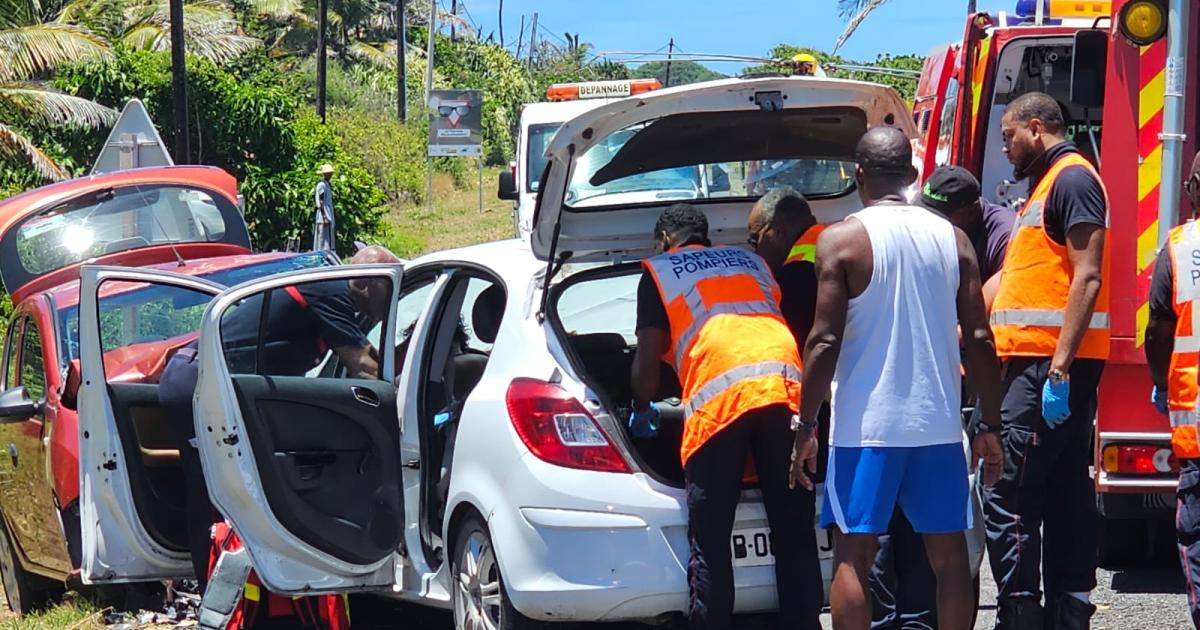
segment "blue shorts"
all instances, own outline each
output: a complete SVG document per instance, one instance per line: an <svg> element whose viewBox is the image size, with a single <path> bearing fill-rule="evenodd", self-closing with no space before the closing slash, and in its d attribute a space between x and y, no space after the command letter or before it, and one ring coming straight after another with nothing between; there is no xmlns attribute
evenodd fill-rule
<svg viewBox="0 0 1200 630"><path fill-rule="evenodd" d="M918 447L830 447L820 524L827 528L836 523L842 532L854 534L886 534L896 504L900 506L916 532L930 534L955 532L970 529L973 525L966 457L961 443Z"/></svg>

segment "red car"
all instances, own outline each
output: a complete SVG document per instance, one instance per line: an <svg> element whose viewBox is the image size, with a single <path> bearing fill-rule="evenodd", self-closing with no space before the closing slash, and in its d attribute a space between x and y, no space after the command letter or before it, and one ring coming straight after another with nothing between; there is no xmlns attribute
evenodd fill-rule
<svg viewBox="0 0 1200 630"><path fill-rule="evenodd" d="M327 252L253 254L247 228L237 205L236 180L220 169L195 165L138 169L53 184L0 201L0 278L11 294L15 308L4 338L0 391L0 515L0 572L10 608L21 615L45 601L85 564L83 536L102 536L100 523L81 524L79 454L81 445L69 374L78 374L79 336L79 268L83 263L158 268L228 286L283 271L337 264ZM146 407L154 409L117 424L134 435L120 441L141 452L127 452L134 504L154 506L152 518L141 519L158 557L125 564L145 567L137 576L92 567L87 573L91 582L129 582L187 576L190 572L183 525L182 478L178 453L154 401ZM155 383L168 349L190 342L207 302L182 303L161 295L153 284L125 282L104 286L98 308L105 332L105 363L108 382Z"/></svg>

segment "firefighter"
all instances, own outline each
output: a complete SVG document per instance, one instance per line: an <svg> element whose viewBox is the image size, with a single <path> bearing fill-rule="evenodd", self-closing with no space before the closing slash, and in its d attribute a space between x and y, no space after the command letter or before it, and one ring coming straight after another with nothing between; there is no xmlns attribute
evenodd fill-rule
<svg viewBox="0 0 1200 630"><path fill-rule="evenodd" d="M1190 613L1195 627L1200 628L1200 598L1196 595L1200 584L1200 439L1197 434L1200 412L1197 373L1200 330L1195 329L1195 304L1200 297L1196 279L1200 276L1200 224L1196 220L1200 207L1200 153L1196 154L1184 186L1186 195L1192 206L1192 220L1170 229L1166 246L1160 251L1153 274L1149 297L1150 316L1145 338L1145 351L1153 383L1151 399L1155 407L1170 418L1172 429L1172 447L1180 466L1176 519L1178 547L1186 581Z"/></svg>
<svg viewBox="0 0 1200 630"><path fill-rule="evenodd" d="M999 589L997 629L1041 628L1087 628L1095 608L1090 602L1097 563L1098 523L1093 483L1089 469L1097 389L1109 350L1106 226L1108 213L1107 194L1095 169L1065 137L1064 115L1057 101L1044 93L1027 93L1010 102L1001 121L1004 149L1018 179L1030 178L1031 194L1017 217L990 317L998 353L1004 362L1003 434L1006 462L1003 478L985 494L989 559ZM1045 585L1045 610L1040 603L1042 581Z"/></svg>
<svg viewBox="0 0 1200 630"><path fill-rule="evenodd" d="M896 510L886 535L880 536L880 546L869 582L873 601L873 630L899 627L936 628L936 580L925 556L924 545L902 512ZM1008 207L991 204L982 197L980 184L971 172L959 166L942 166L935 170L926 182L917 200L918 204L945 217L965 234L971 243L978 262L979 278L984 287L985 304L990 303L988 285L991 278L997 278L1002 266L1016 213Z"/></svg>
<svg viewBox="0 0 1200 630"><path fill-rule="evenodd" d="M323 357L325 348L332 349L352 375L375 375L378 370L377 352L363 334L387 313L387 296L379 292L371 282L316 282L285 290L291 300L272 300L265 324L271 344L262 358L262 373L276 375L303 374ZM211 528L220 518L210 502L196 445L192 403L198 376L197 345L195 341L172 355L160 378L158 390L159 402L169 421L180 451L186 490L185 498L189 551L201 593L207 592L212 541ZM259 309L244 308L233 311L221 327L226 346L256 345L261 323ZM355 254L352 264L399 262L397 258L382 247L369 247Z"/></svg>
<svg viewBox="0 0 1200 630"><path fill-rule="evenodd" d="M779 289L763 259L737 247L711 247L705 215L688 204L675 204L660 215L654 233L658 255L644 261L644 272L638 288L636 351L630 380L634 397L630 424L635 435L655 428L659 417L655 404L663 360L674 368L682 384L686 418L680 453L684 469L688 505L689 563L689 625L694 628L729 628L734 604L731 538L748 453L753 453L773 540L781 627L816 630L823 596L816 551L811 479L803 478L804 492L788 489L790 444L796 431L815 444L815 423L795 423L801 375L799 351L779 309Z"/></svg>
<svg viewBox="0 0 1200 630"><path fill-rule="evenodd" d="M962 444L960 355L957 331L961 324L970 374L980 388L985 428L974 440L972 462L983 458L987 483L999 476L1003 462L999 435L999 368L987 323L973 250L964 233L924 209L906 204L904 192L916 177L907 136L893 127L878 127L866 133L856 147L858 192L867 208L824 230L817 244L818 297L814 322L805 347L806 364L800 418L814 418L835 380L830 448L820 525L834 529L835 550L831 605L835 628L868 628L872 617L867 585L879 535L885 533L897 505L922 535L937 581L938 618L945 629L966 629L972 614L971 579L964 531L971 526L967 463ZM798 438L794 451L800 460L806 447Z"/></svg>
<svg viewBox="0 0 1200 630"><path fill-rule="evenodd" d="M798 53L792 57L792 63L797 67L796 74L804 76L815 76L818 63L817 59L814 55L806 53Z"/></svg>

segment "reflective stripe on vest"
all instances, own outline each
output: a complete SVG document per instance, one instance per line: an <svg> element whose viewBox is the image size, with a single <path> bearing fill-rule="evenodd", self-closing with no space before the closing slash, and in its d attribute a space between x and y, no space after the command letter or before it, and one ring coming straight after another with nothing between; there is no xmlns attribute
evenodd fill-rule
<svg viewBox="0 0 1200 630"><path fill-rule="evenodd" d="M816 254L816 243L819 236L824 230L826 226L819 224L815 224L806 230L800 237L793 246L784 264L789 264L795 262L815 262Z"/></svg>
<svg viewBox="0 0 1200 630"><path fill-rule="evenodd" d="M667 313L672 343L662 358L673 365L682 385L686 416L680 450L683 463L713 435L749 411L773 405L785 405L795 413L798 404L801 368L796 343L779 310L780 291L764 260L752 253L733 247L710 248L690 246L643 261L643 266L654 280Z"/></svg>
<svg viewBox="0 0 1200 630"><path fill-rule="evenodd" d="M1177 458L1200 458L1197 428L1200 387L1197 382L1197 371L1200 366L1200 310L1195 305L1200 298L1200 236L1200 224L1190 221L1169 230L1166 255L1172 270L1173 285L1172 290L1174 310L1176 317L1174 341L1168 373L1168 405L1172 431L1172 445Z"/></svg>
<svg viewBox="0 0 1200 630"><path fill-rule="evenodd" d="M990 320L995 337L997 354L1002 357L1013 356L1049 357L1054 354L1065 316L1068 294L1073 274L1066 246L1054 242L1045 231L1045 208L1055 181L1065 169L1073 167L1085 168L1104 187L1093 166L1081 154L1069 153L1052 164L1031 195L1015 222ZM1107 359L1109 354L1109 268L1110 242L1105 240L1101 276L1102 282L1093 313L1076 354L1076 358ZM1109 196L1105 190L1106 208Z"/></svg>

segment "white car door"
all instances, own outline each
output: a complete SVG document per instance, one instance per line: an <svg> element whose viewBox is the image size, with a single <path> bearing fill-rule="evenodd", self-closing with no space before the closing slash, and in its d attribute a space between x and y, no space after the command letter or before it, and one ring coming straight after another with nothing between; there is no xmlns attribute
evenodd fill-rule
<svg viewBox="0 0 1200 630"><path fill-rule="evenodd" d="M81 383L78 396L78 423L82 549L82 580L92 584L189 577L192 573L182 522L182 488L172 493L170 469L178 466L178 452L164 427L165 419L157 411L157 385L139 377L139 360L150 360L193 339L201 312L223 286L198 278L163 271L105 266L83 266L81 272L78 332Z"/></svg>
<svg viewBox="0 0 1200 630"><path fill-rule="evenodd" d="M396 305L402 272L400 265L357 265L280 274L242 284L221 293L204 314L200 335L200 373L194 405L199 449L211 499L249 550L256 572L271 591L281 594L310 594L392 588L404 530L404 511L401 488L400 430L393 379ZM287 365L279 360L283 342L261 326L274 300L297 300L305 309L322 307L305 297L333 284L352 282L379 287L371 291L387 300L378 350L380 360L378 378L351 378L337 369L313 375L309 365Z"/></svg>

